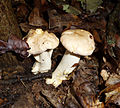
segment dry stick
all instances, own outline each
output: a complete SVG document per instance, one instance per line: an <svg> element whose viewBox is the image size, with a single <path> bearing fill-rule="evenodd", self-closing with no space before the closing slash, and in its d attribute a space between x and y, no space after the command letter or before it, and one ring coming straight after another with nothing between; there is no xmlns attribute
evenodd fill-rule
<svg viewBox="0 0 120 108"><path fill-rule="evenodd" d="M28 77L19 76L19 80L17 76L16 79L2 80L1 79L0 84L12 84L23 81L31 81L37 79L43 80L45 78L51 77L51 72L49 72L47 73L39 74L35 75L30 75L32 76Z"/></svg>

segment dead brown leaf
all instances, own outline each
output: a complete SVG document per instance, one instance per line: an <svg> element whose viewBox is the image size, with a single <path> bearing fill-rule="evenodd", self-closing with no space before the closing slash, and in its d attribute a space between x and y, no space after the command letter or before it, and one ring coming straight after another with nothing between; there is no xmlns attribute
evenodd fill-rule
<svg viewBox="0 0 120 108"><path fill-rule="evenodd" d="M30 14L28 20L30 25L35 26L43 26L47 27L48 25L46 21L42 18L40 11L38 7L35 7Z"/></svg>
<svg viewBox="0 0 120 108"><path fill-rule="evenodd" d="M102 41L100 38L100 37L97 31L95 30L93 30L93 34L95 41L101 43Z"/></svg>

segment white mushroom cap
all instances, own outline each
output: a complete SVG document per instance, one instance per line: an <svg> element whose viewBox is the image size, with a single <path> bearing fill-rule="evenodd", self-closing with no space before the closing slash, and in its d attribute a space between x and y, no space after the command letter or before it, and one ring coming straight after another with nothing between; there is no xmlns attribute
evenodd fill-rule
<svg viewBox="0 0 120 108"><path fill-rule="evenodd" d="M95 44L93 36L90 32L80 29L77 29L73 30L67 30L64 32L63 32L60 41L61 39L61 42L66 49L71 52L77 54L84 56L87 56L92 54L95 49Z"/></svg>
<svg viewBox="0 0 120 108"><path fill-rule="evenodd" d="M27 41L26 42L30 45L28 46L32 49L28 50L29 53L35 55L35 54L39 54L49 49L53 49L57 47L59 43L59 39L55 36L56 35L52 33L48 33L46 30L45 32L41 29L37 29L35 30L31 29L28 34L27 37Z"/></svg>

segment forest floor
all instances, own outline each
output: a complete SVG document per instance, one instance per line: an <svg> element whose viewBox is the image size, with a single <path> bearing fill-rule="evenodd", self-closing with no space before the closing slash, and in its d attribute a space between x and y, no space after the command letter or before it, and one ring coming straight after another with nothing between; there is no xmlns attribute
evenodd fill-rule
<svg viewBox="0 0 120 108"><path fill-rule="evenodd" d="M120 106L120 35L119 22L115 22L117 18L119 19L120 15L116 8L120 3L116 1L117 2L106 0L101 4L95 13L86 12L81 6L80 2L76 0L70 0L73 1L68 3L72 8L70 12L64 12L67 10L63 10L62 4L69 2L62 2L58 3L54 0L51 0L51 2L44 0L39 1L41 0L35 0L34 1L28 0L24 1L20 0L13 0L12 5L13 5L13 9L23 36L24 38L30 29L34 29L41 28L50 32L54 33L59 39L62 32L69 29L83 29L88 31L92 33L94 37L95 41L96 48L93 54L87 58L82 56L78 64L75 64L76 68L69 76L68 80L63 81L61 85L56 88L52 85L46 84L45 79L51 77L53 72L59 63L62 58L64 54L65 50L61 43L53 52L52 59L52 69L47 73L39 73L36 75L32 74L31 70L35 60L33 56L30 56L29 58L25 58L17 57L22 61L21 65L7 68L3 70L0 74L0 108L116 108ZM75 11L71 14L72 9Z"/></svg>

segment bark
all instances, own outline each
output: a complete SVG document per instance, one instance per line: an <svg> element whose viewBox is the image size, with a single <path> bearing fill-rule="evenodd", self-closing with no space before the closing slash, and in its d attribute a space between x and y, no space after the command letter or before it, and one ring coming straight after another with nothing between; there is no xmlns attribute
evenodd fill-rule
<svg viewBox="0 0 120 108"><path fill-rule="evenodd" d="M17 21L14 14L11 3L11 0L0 0L0 40L2 40L7 41L9 37L9 36L14 35L20 37L22 37L20 30L18 26ZM18 62L16 55L11 52L7 52L6 54L0 54L0 69L6 68L7 67L14 66L19 64L19 60Z"/></svg>

